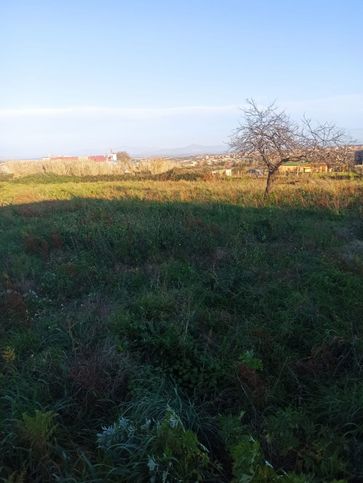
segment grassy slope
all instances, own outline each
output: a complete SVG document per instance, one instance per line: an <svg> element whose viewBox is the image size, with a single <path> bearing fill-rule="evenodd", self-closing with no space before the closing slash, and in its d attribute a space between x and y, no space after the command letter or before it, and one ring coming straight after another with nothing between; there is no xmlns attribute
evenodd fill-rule
<svg viewBox="0 0 363 483"><path fill-rule="evenodd" d="M156 482L168 468L170 481L194 479L213 481L242 481L242 475L255 475L253 481L271 481L275 478L263 462L266 458L280 475L287 471L304 475L287 481L331 481L335 478L363 479L363 428L362 339L362 262L363 228L359 207L362 197L362 181L312 179L296 184L281 183L266 204L261 197L261 180L231 180L215 182L85 181L42 177L0 183L0 348L2 352L0 363L0 476L23 476L31 481L47 481L57 476L61 481L148 481L150 470L147 466L151 452L157 461ZM97 449L97 433L125 413L139 433L132 442L134 458L105 447ZM183 424L176 444L165 432L166 407L171 407ZM142 427L147 417L160 422L145 436ZM184 465L171 464L166 455L170 453ZM208 457L204 447L193 445L194 436L208 448ZM180 448L184 436L189 443ZM144 443L150 435L151 447Z"/></svg>

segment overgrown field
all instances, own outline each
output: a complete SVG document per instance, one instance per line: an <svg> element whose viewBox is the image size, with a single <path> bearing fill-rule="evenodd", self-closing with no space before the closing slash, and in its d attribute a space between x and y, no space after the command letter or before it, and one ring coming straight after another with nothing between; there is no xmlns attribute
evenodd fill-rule
<svg viewBox="0 0 363 483"><path fill-rule="evenodd" d="M304 482L363 481L363 264L362 179L330 179L280 180L269 200L263 201L263 180L175 181L58 178L48 176L0 182L0 477L7 482L224 482Z"/></svg>

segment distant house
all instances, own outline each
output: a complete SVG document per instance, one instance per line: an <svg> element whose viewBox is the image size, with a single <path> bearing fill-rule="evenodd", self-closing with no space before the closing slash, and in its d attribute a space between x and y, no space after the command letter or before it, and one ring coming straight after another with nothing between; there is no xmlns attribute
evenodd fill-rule
<svg viewBox="0 0 363 483"><path fill-rule="evenodd" d="M292 174L313 173L317 173L328 172L329 170L328 166L324 163L320 164L314 164L308 165L310 164L291 165L287 164L285 165L281 165L279 168L279 172L282 174Z"/></svg>
<svg viewBox="0 0 363 483"><path fill-rule="evenodd" d="M105 155L90 155L92 156L88 156L88 159L92 161L99 162L105 162L107 159Z"/></svg>
<svg viewBox="0 0 363 483"><path fill-rule="evenodd" d="M115 162L119 161L117 159L117 154L112 152L107 155L106 156L107 160L111 162Z"/></svg>
<svg viewBox="0 0 363 483"><path fill-rule="evenodd" d="M219 176L234 177L238 177L236 178L243 176L244 172L244 170L239 167L232 167L230 168L223 168L217 169L212 171L212 175Z"/></svg>

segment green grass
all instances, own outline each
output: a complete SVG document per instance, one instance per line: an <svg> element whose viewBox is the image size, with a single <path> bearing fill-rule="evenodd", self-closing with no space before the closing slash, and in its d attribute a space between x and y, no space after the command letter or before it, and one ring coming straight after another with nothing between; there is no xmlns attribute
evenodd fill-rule
<svg viewBox="0 0 363 483"><path fill-rule="evenodd" d="M111 179L84 181L66 178L34 178L0 182L0 477L6 482L25 481L97 482L110 481L284 481L294 482L359 481L363 478L362 279L363 226L360 207L362 181L313 179L294 184L281 181L269 200L263 201L261 180L223 181L126 181Z"/></svg>

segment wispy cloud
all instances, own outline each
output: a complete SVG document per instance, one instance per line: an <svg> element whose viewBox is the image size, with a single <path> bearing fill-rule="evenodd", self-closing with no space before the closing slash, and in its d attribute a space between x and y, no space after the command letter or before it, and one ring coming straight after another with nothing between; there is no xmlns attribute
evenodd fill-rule
<svg viewBox="0 0 363 483"><path fill-rule="evenodd" d="M210 115L217 116L229 116L234 119L240 114L239 110L244 104L244 98L240 103L224 105L197 105L162 107L129 107L95 106L70 106L60 107L54 106L46 107L36 106L28 107L0 108L0 120L23 119L31 118L38 119L57 119L84 118L101 119L112 118L122 120L150 120L155 119ZM357 118L363 118L363 93L304 99L276 99L276 104L296 116L304 114L315 116L322 120L329 118L335 117L337 121L351 118L355 123ZM268 104L272 99L256 99L261 105Z"/></svg>

